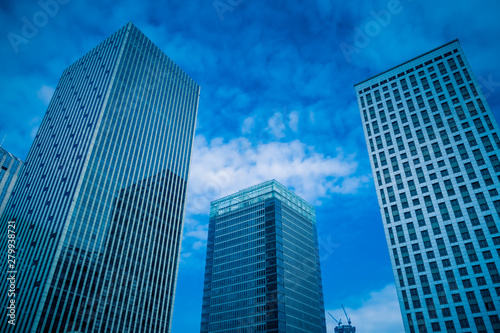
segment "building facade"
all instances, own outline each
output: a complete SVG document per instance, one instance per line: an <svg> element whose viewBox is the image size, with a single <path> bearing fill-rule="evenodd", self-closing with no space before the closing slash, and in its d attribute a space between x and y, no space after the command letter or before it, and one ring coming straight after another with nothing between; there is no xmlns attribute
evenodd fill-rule
<svg viewBox="0 0 500 333"><path fill-rule="evenodd" d="M0 223L15 225L16 234L15 297L1 295L3 305L15 299L15 327L3 319L0 323L0 332L170 332L184 213L186 190L199 96L200 87L130 22L65 70L58 84ZM2 275L9 270L3 267Z"/></svg>
<svg viewBox="0 0 500 333"><path fill-rule="evenodd" d="M203 300L201 332L291 332L326 333L325 316L314 207L276 181L272 180L240 191L211 203Z"/></svg>
<svg viewBox="0 0 500 333"><path fill-rule="evenodd" d="M500 180L500 130L459 43L455 40L374 77L355 85L361 115L383 222L393 268L404 325L407 332L500 332L499 312L500 308L500 234L498 230L500 226Z"/></svg>
<svg viewBox="0 0 500 333"><path fill-rule="evenodd" d="M0 146L0 167L1 165L0 174L0 217L4 211L14 186L16 182L23 163L21 160L10 153Z"/></svg>

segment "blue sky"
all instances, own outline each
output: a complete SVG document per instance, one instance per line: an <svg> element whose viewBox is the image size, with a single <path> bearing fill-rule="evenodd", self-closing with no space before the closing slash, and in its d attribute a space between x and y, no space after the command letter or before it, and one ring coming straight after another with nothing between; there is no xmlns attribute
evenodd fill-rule
<svg viewBox="0 0 500 333"><path fill-rule="evenodd" d="M418 0L326 1L199 0L187 1L93 1L71 0L47 1L0 1L0 106L0 140L5 148L21 158L25 158L62 71L96 45L130 20L138 27L201 86L201 92L186 217L173 324L173 333L199 331L209 201L262 181L274 178L295 191L316 206L326 309L337 317L342 315L340 305L344 304L359 332L383 331L392 333L403 331L390 263L353 86L358 82L458 37L496 117L500 119L500 3L496 1L428 1ZM23 29L26 21L39 23L37 29ZM334 323L328 316L327 321L331 331Z"/></svg>

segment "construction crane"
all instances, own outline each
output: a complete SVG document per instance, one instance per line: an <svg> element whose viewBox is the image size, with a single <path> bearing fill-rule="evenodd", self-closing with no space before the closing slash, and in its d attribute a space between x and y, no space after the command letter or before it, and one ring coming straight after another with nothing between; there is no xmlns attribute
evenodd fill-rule
<svg viewBox="0 0 500 333"><path fill-rule="evenodd" d="M344 304L341 304L345 315L348 322L348 325L351 325L351 321L347 314L345 309L343 305Z"/></svg>
<svg viewBox="0 0 500 333"><path fill-rule="evenodd" d="M339 325L335 327L334 332L337 333L356 333L356 329L355 327L351 325L351 320L348 316L346 311L343 305L342 304L342 308L346 317L348 324L349 325L342 325L341 319L337 320L333 316L331 313L327 313L334 319L334 321Z"/></svg>
<svg viewBox="0 0 500 333"><path fill-rule="evenodd" d="M337 321L334 316L330 313L328 313L339 326L339 328L342 324L341 323L341 319Z"/></svg>

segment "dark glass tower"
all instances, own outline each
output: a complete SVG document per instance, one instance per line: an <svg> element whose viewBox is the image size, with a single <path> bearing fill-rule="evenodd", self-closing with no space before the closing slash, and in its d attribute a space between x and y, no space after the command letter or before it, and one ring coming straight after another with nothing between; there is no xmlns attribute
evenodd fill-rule
<svg viewBox="0 0 500 333"><path fill-rule="evenodd" d="M356 85L357 96L391 259L406 332L500 332L500 322L498 314L500 310L500 214L500 129L491 111L460 45L457 39Z"/></svg>
<svg viewBox="0 0 500 333"><path fill-rule="evenodd" d="M8 325L6 320L0 321L0 332L166 332L170 331L182 231L186 189L199 95L199 86L133 25L129 23L65 70L59 82L2 219L2 226L11 220L16 226L16 326ZM1 293L2 304L8 304L5 293ZM2 275L8 270L2 260Z"/></svg>
<svg viewBox="0 0 500 333"><path fill-rule="evenodd" d="M311 205L277 182L272 180L249 188L211 203L203 301L201 332L294 332L321 333L326 332L322 285L317 239L315 213Z"/></svg>

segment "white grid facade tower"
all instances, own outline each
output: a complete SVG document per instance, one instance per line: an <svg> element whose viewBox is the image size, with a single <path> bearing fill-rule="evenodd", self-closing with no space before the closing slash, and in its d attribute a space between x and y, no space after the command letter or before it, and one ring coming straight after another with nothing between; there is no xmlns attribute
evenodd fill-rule
<svg viewBox="0 0 500 333"><path fill-rule="evenodd" d="M404 325L407 332L500 332L499 312L500 308L500 232L500 194L500 130L458 41L458 39L355 85L356 92L387 241L391 258Z"/></svg>

